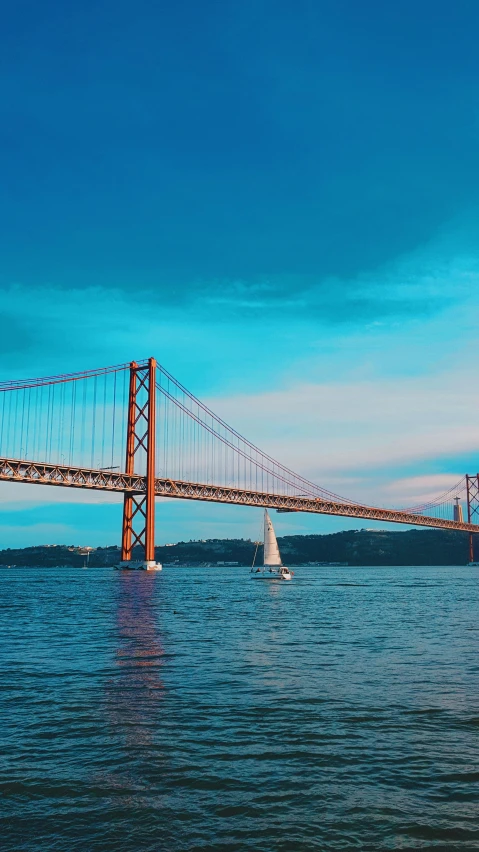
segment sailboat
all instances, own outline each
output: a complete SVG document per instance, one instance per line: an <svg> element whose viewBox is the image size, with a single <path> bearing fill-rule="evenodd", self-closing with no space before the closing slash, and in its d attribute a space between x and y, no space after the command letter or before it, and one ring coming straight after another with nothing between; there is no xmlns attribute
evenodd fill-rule
<svg viewBox="0 0 479 852"><path fill-rule="evenodd" d="M252 568L251 572L254 578L292 580L292 573L289 569L282 565L281 557L273 525L271 519L267 510L265 508L264 517L264 551L263 570Z"/></svg>

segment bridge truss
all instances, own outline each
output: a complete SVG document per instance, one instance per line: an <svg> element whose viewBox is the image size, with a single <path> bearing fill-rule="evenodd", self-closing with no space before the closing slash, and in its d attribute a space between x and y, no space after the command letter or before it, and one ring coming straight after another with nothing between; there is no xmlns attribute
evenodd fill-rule
<svg viewBox="0 0 479 852"><path fill-rule="evenodd" d="M302 512L359 518L370 520L464 531L471 533L479 533L479 525L469 522L442 519L400 510L376 508L353 503L337 502L325 499L283 495L224 486L219 486L155 477L154 482L154 495L158 497L261 507L275 509L281 512ZM123 493L128 498L144 498L147 493L147 476L67 466L42 464L16 459L0 459L0 481L17 482Z"/></svg>
<svg viewBox="0 0 479 852"><path fill-rule="evenodd" d="M154 560L154 499L159 497L271 508L283 512L304 512L463 531L470 534L470 554L473 561L472 534L479 532L479 476L465 476L454 488L425 504L406 509L372 507L341 497L302 477L264 453L229 426L152 359L93 371L0 384L0 481L123 493L122 559L131 560L133 548L141 545L146 563ZM461 499L468 510L464 521Z"/></svg>

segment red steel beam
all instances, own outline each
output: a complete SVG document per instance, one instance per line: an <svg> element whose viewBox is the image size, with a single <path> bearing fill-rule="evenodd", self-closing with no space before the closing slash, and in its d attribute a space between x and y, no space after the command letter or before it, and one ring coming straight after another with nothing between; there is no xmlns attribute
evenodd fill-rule
<svg viewBox="0 0 479 852"><path fill-rule="evenodd" d="M252 506L303 512L359 518L387 522L479 533L479 525L465 522L458 522L398 511L338 502L323 499L280 495L223 486L209 485L155 477L155 496ZM0 481L49 485L143 495L147 492L147 476L60 465L47 464L2 457L0 461Z"/></svg>

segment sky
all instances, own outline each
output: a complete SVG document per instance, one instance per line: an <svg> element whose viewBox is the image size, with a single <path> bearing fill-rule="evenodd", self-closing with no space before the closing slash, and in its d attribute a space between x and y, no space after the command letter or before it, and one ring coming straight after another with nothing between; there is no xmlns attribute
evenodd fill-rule
<svg viewBox="0 0 479 852"><path fill-rule="evenodd" d="M479 8L475 2L440 3L418 0L392 4L370 0L245 0L234 2L83 0L82 4L18 1L5 7L0 35L0 283L1 293L0 380L49 374L153 357L230 424L275 458L325 487L360 501L395 507L419 502L478 469L477 383L479 299L479 71L477 47ZM0 548L45 543L116 544L120 536L120 503L59 489L0 484ZM258 537L258 510L157 501L157 542L224 536ZM289 515L277 517L277 534L327 532L353 527L349 519Z"/></svg>

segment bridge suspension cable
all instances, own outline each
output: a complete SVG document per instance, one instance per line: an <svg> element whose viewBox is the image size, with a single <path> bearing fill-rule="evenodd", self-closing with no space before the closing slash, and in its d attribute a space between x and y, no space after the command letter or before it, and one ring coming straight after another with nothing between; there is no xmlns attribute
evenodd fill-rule
<svg viewBox="0 0 479 852"><path fill-rule="evenodd" d="M158 443L160 453L159 472L180 479L189 477L194 481L212 481L227 485L292 495L313 497L358 505L363 505L334 493L297 474L268 455L227 424L160 365L157 367L158 376L157 387L159 392ZM205 479L200 476L200 471L203 466Z"/></svg>
<svg viewBox="0 0 479 852"><path fill-rule="evenodd" d="M462 476L461 479L447 490L436 497L423 503L404 509L404 511L415 514L429 515L440 518L449 518L454 519L455 509L458 505L457 500L462 504L467 505L466 480L466 476Z"/></svg>
<svg viewBox="0 0 479 852"><path fill-rule="evenodd" d="M129 476L145 477L149 464L155 463L154 472L163 482L181 483L176 490L186 496L185 483L194 485L197 495L205 493L203 487L211 486L216 494L222 487L224 502L248 500L243 493L263 495L262 500L285 497L293 500L288 505L313 506L324 502L323 511L360 517L387 517L388 510L378 510L339 495L311 481L272 458L230 426L162 367L150 359L91 370L43 377L0 382L0 456L8 462L29 461L49 471L50 482L71 479L81 486L81 481L97 483L91 487L103 487L108 477L97 477L95 471L116 470ZM439 496L402 511L404 518L425 517L455 521L458 515L458 499L470 506L465 477ZM135 417L156 421L155 436L149 434L154 453L137 452L128 463L132 468L127 470L127 424L132 411L129 387L133 369L136 373L141 391L136 402ZM157 397L141 383L154 362L154 389ZM5 470L26 471L25 467L6 464ZM145 439L138 435L139 447L146 448ZM65 465L74 469L71 476L65 472ZM235 489L244 495L232 497ZM153 411L146 407L151 399ZM136 430L136 420L130 429Z"/></svg>
<svg viewBox="0 0 479 852"><path fill-rule="evenodd" d="M0 383L0 451L2 456L53 463L65 463L78 466L103 467L108 464L124 466L125 425L128 397L127 385L129 365L117 365L100 369L68 374Z"/></svg>

